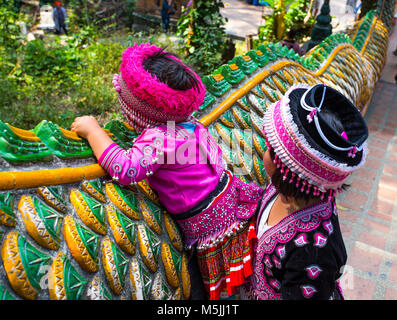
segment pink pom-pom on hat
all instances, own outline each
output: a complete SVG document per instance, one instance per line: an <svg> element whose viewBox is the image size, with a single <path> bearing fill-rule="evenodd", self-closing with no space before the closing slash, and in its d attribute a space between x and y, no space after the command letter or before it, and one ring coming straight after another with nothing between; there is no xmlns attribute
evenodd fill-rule
<svg viewBox="0 0 397 320"><path fill-rule="evenodd" d="M144 43L135 45L126 49L122 55L122 62L120 68L120 75L115 75L112 82L116 90L119 94L119 99L124 115L129 123L137 129L144 129L145 127L163 124L169 121L181 122L187 120L191 113L198 109L204 101L205 92L205 88L199 76L179 59L173 56L169 57L179 62L197 78L198 86L185 90L178 90L170 88L168 85L158 80L157 77L144 69L143 65L146 59L162 49L154 45Z"/></svg>

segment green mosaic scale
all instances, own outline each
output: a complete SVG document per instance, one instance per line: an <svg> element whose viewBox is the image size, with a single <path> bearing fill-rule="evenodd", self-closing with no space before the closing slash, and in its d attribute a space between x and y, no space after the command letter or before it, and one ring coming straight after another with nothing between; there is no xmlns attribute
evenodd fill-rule
<svg viewBox="0 0 397 320"><path fill-rule="evenodd" d="M262 53L263 52L257 49L255 50L251 50L247 52L247 55L250 56L253 61L260 67L264 67L269 61L268 57Z"/></svg>
<svg viewBox="0 0 397 320"><path fill-rule="evenodd" d="M233 118L231 109L228 109L219 119L220 122L226 126L232 128L234 128Z"/></svg>
<svg viewBox="0 0 397 320"><path fill-rule="evenodd" d="M96 219L101 225L104 229L106 229L105 216L105 212L104 205L100 202L86 193L85 192L81 192L81 194L84 200L90 209L92 213Z"/></svg>
<svg viewBox="0 0 397 320"><path fill-rule="evenodd" d="M16 300L16 297L15 297L8 291L6 289L3 285L0 284L0 301L3 300Z"/></svg>
<svg viewBox="0 0 397 320"><path fill-rule="evenodd" d="M63 215L59 213L55 210L50 207L42 201L37 198L39 197L33 197L33 202L37 213L43 222L47 231L55 242L59 245L61 241L61 235L60 237L62 227Z"/></svg>
<svg viewBox="0 0 397 320"><path fill-rule="evenodd" d="M65 200L65 194L63 188L60 186L42 186L44 187L39 187L37 190L38 194L40 194L46 203L55 209L63 213L65 213L67 209L67 204Z"/></svg>
<svg viewBox="0 0 397 320"><path fill-rule="evenodd" d="M225 64L214 72L218 72L224 76L224 77L230 84L235 85L241 82L245 77L245 75L243 71L235 64Z"/></svg>
<svg viewBox="0 0 397 320"><path fill-rule="evenodd" d="M202 111L205 110L212 105L215 101L215 96L212 94L207 90L206 89L204 100L201 106L200 106L198 111ZM197 115L197 112L196 113ZM195 117L195 114L194 115Z"/></svg>
<svg viewBox="0 0 397 320"><path fill-rule="evenodd" d="M114 135L110 138L112 138L114 142L115 142L121 147L126 149L131 148L133 143L134 139L138 136L136 132L129 129L126 126L123 122L115 120L112 120L105 125L104 128L105 129L109 130L110 133Z"/></svg>
<svg viewBox="0 0 397 320"><path fill-rule="evenodd" d="M66 300L79 300L82 298L88 282L86 278L81 275L71 263L71 262L65 255L63 258L63 273L64 287L66 294Z"/></svg>
<svg viewBox="0 0 397 320"><path fill-rule="evenodd" d="M216 97L220 97L225 94L225 93L231 89L231 84L225 79L218 81L214 78L214 75L203 76L202 81L205 86L207 91Z"/></svg>
<svg viewBox="0 0 397 320"><path fill-rule="evenodd" d="M0 194L0 225L8 226L9 227L13 227L16 225L15 214L13 209L14 207L14 200L15 196L10 192L5 192L7 193Z"/></svg>
<svg viewBox="0 0 397 320"><path fill-rule="evenodd" d="M30 140L23 139L15 133L13 131L8 124L6 124L0 120L0 156L5 160L12 163L22 163L36 161L50 161L54 158L50 149L41 141L32 136Z"/></svg>
<svg viewBox="0 0 397 320"><path fill-rule="evenodd" d="M98 258L100 246L100 240L99 236L88 228L87 228L82 224L75 221L75 226L79 236L84 245L84 246L88 253L95 263L98 263Z"/></svg>
<svg viewBox="0 0 397 320"><path fill-rule="evenodd" d="M33 130L38 137L42 140L53 153L53 154L62 159L85 158L92 157L93 155L92 151L89 147L88 143L82 139L78 140L71 139L65 136L62 132L60 128L56 125L49 121L43 120Z"/></svg>
<svg viewBox="0 0 397 320"><path fill-rule="evenodd" d="M19 235L18 240L18 246L20 258L28 279L30 283L37 292L42 290L42 281L44 273L47 271L52 259L50 256L37 249L31 244L27 241L25 237Z"/></svg>
<svg viewBox="0 0 397 320"><path fill-rule="evenodd" d="M249 55L244 55L246 56L238 56L234 58L231 62L236 64L242 71L244 74L249 75L255 71L256 69L257 71L258 66L254 61Z"/></svg>

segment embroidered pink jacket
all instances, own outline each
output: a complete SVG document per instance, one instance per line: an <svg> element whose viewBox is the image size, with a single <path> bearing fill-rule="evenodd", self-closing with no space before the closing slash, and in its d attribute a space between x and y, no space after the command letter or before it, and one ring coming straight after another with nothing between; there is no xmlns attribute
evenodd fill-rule
<svg viewBox="0 0 397 320"><path fill-rule="evenodd" d="M145 179L158 194L160 201L170 213L179 213L186 212L208 196L211 191L217 186L220 176L225 168L223 163L221 150L203 125L196 121L191 121L168 126L162 126L146 129L136 138L131 149L125 150L114 143L105 150L98 160L99 164L111 175L114 180L123 185L130 185Z"/></svg>

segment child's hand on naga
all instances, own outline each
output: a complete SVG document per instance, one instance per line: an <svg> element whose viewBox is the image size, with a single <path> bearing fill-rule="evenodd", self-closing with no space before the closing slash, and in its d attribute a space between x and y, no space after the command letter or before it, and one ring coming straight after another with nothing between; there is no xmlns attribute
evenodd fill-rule
<svg viewBox="0 0 397 320"><path fill-rule="evenodd" d="M76 117L74 121L71 126L71 131L73 131L83 138L88 139L89 134L98 130L102 130L97 120L92 116L83 116L81 117Z"/></svg>
<svg viewBox="0 0 397 320"><path fill-rule="evenodd" d="M75 132L80 136L88 141L97 159L99 159L101 155L109 145L110 146L113 142L106 132L103 130L97 121L93 116L83 116L81 117L77 117L74 121L71 126L71 131Z"/></svg>

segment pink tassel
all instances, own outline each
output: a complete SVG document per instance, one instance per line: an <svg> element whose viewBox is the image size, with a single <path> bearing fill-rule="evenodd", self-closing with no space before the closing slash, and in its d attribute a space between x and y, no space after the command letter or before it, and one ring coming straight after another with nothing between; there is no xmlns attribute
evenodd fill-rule
<svg viewBox="0 0 397 320"><path fill-rule="evenodd" d="M315 113L316 115L317 109L313 109L309 114L307 117L308 122L311 123L313 120Z"/></svg>
<svg viewBox="0 0 397 320"><path fill-rule="evenodd" d="M353 146L351 150L349 151L348 156L348 157L355 158L357 150L356 146Z"/></svg>
<svg viewBox="0 0 397 320"><path fill-rule="evenodd" d="M302 185L300 191L303 192L304 192L304 189L307 183L306 180L303 180Z"/></svg>
<svg viewBox="0 0 397 320"><path fill-rule="evenodd" d="M281 164L281 161L279 157L278 159L277 168L280 168Z"/></svg>
<svg viewBox="0 0 397 320"><path fill-rule="evenodd" d="M328 201L331 201L333 196L333 190L331 189L329 190Z"/></svg>
<svg viewBox="0 0 397 320"><path fill-rule="evenodd" d="M283 177L283 181L285 181L287 179L287 175L289 171L289 170L286 166L285 171L285 173Z"/></svg>
<svg viewBox="0 0 397 320"><path fill-rule="evenodd" d="M296 188L300 187L299 186L300 181L300 177L298 175L297 177Z"/></svg>

